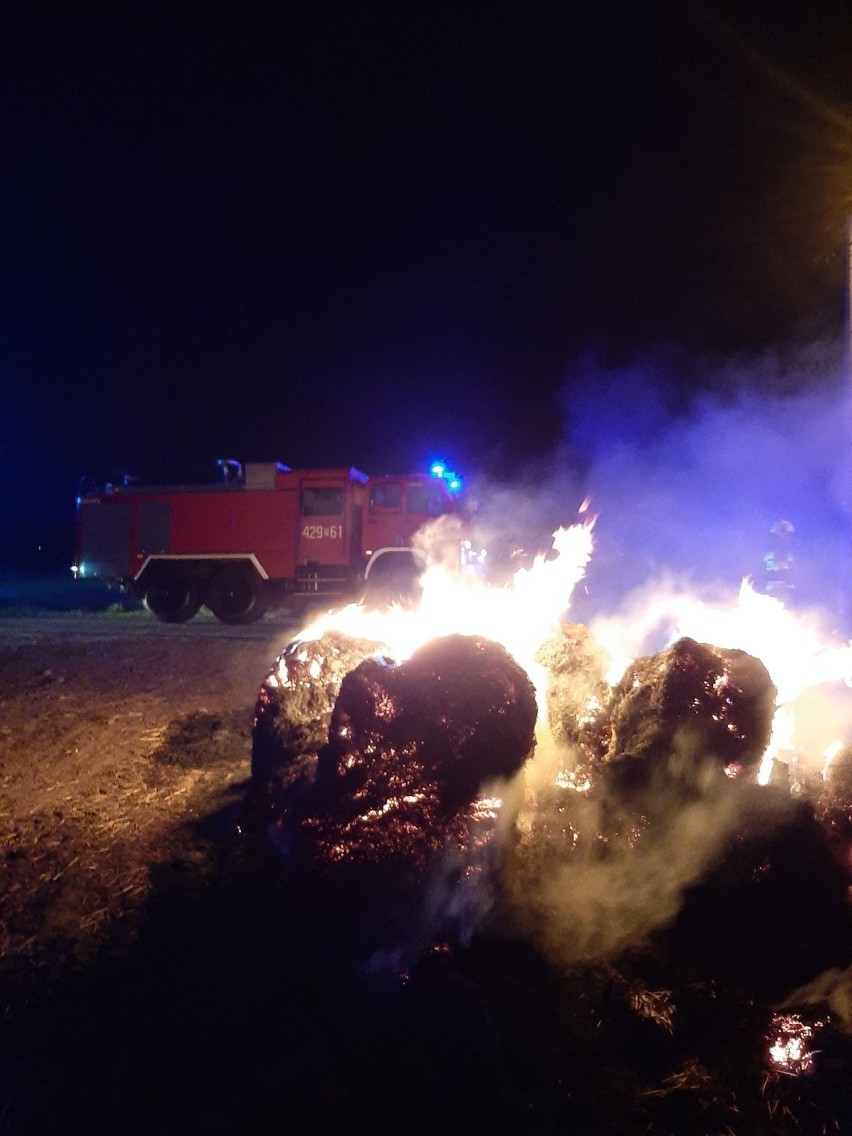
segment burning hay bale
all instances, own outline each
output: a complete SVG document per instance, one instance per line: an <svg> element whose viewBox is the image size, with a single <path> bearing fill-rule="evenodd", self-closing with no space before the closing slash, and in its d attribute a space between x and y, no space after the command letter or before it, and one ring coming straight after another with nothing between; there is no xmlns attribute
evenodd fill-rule
<svg viewBox="0 0 852 1136"><path fill-rule="evenodd" d="M463 923L467 904L481 902L474 894L493 855L501 802L485 795L495 781L508 781L533 751L537 709L534 689L526 673L499 644L481 638L456 635L432 641L399 666L376 657L358 659L370 645L359 641L348 655L324 653L323 641L282 656L287 684L267 681L260 695L252 768L263 780L268 806L264 815L276 845L285 851L302 885L327 914L333 909L362 926L373 950L397 934L404 923L423 925L426 937L450 914ZM340 674L346 662L357 663L345 674ZM347 934L336 925L334 936Z"/></svg>
<svg viewBox="0 0 852 1136"><path fill-rule="evenodd" d="M741 804L725 772L755 768L769 741L777 691L761 661L741 651L720 649L685 638L661 653L636 660L611 692L604 686L600 653L585 630L564 627L560 641L549 642L537 658L556 673L548 703L558 740L569 745L579 760L574 772L560 774L553 786L537 788L535 806L526 816L514 859L512 888L527 918L538 919L530 904L560 911L568 922L559 951L562 957L604 957L676 918L684 890L699 881L721 852L727 835L741 822ZM550 880L542 892L535 880Z"/></svg>
<svg viewBox="0 0 852 1136"><path fill-rule="evenodd" d="M344 679L332 718L329 743L320 753L315 790L302 824L313 858L329 864L342 861L372 863L393 859L420 867L450 840L458 842L462 828L468 825L477 796L490 781L511 779L533 750L536 713L535 692L527 675L498 644L474 637L452 636L430 642L399 667L368 659Z"/></svg>
<svg viewBox="0 0 852 1136"><path fill-rule="evenodd" d="M682 638L663 652L636 660L613 690L607 714L611 732L607 758L628 754L643 758L667 757L673 750L678 733L688 732L693 736L700 751L717 759L725 767L756 768L769 742L777 691L763 662L743 651L723 649Z"/></svg>
<svg viewBox="0 0 852 1136"><path fill-rule="evenodd" d="M773 997L809 980L828 967L844 965L852 955L852 926L848 901L849 873L834 854L826 830L818 821L811 804L773 788L738 782L729 785L738 803L738 819L714 862L685 896L684 906L670 934L678 957L704 976L711 975Z"/></svg>
<svg viewBox="0 0 852 1136"><path fill-rule="evenodd" d="M623 951L647 942L650 936L676 919L684 893L710 869L740 818L736 792L740 783L727 778L718 766L687 748L678 748L665 759L624 756L598 766L581 785L566 777L561 783L537 792L532 808L520 816L519 835L508 862L506 883L507 917L512 925L531 930L553 960L562 965L614 959Z"/></svg>
<svg viewBox="0 0 852 1136"><path fill-rule="evenodd" d="M252 778L256 796L260 791L274 798L276 791L289 786L294 778L313 777L318 751L327 741L332 712L344 676L380 649L380 644L368 640L351 638L338 632L328 632L317 641L293 641L278 658L261 686L255 711L252 751Z"/></svg>
<svg viewBox="0 0 852 1136"><path fill-rule="evenodd" d="M536 654L536 661L548 670L548 682L546 710L550 731L557 743L569 747L581 765L585 766L600 759L606 751L608 738L600 710L607 703L609 691L605 678L605 656L586 627L576 624L560 624L558 634L545 642Z"/></svg>
<svg viewBox="0 0 852 1136"><path fill-rule="evenodd" d="M825 770L822 790L817 802L817 814L828 832L833 845L844 862L851 863L849 851L852 846L852 747L845 747L834 758Z"/></svg>
<svg viewBox="0 0 852 1136"><path fill-rule="evenodd" d="M580 685L582 700L559 696L558 734L580 755L579 776L561 776L553 786L537 789L533 807L524 816L508 871L508 914L513 923L529 927L557 961L616 958L622 951L650 943L683 974L714 977L762 992L780 992L852 957L847 869L826 833L828 817L837 836L852 816L849 767L839 760L833 788L827 783L819 821L811 803L734 773L755 771L769 742L777 692L763 663L743 651L725 650L683 638L667 650L634 662L606 702L584 681ZM571 646L566 632L559 650L549 651L563 675L570 676ZM582 660L577 664L583 681L591 670ZM579 660L591 654L580 638ZM597 702L605 703L599 715L588 711ZM608 742L595 747L607 728Z"/></svg>
<svg viewBox="0 0 852 1136"><path fill-rule="evenodd" d="M714 762L677 749L667 760L625 757L604 764L586 791L557 787L540 795L509 861L506 893L511 924L529 929L557 963L615 959L628 950L650 951L671 981L718 980L771 998L809 980L827 967L845 965L852 956L852 921L848 899L850 877L811 804L778 789L726 777Z"/></svg>

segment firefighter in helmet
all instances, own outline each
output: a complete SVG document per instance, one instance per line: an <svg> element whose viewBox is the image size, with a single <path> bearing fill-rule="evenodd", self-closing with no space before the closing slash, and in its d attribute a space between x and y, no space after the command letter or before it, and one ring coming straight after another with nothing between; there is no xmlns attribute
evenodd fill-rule
<svg viewBox="0 0 852 1136"><path fill-rule="evenodd" d="M786 603L791 601L794 590L792 574L793 563L792 538L795 529L790 521L783 519L774 523L770 529L769 551L764 557L764 591Z"/></svg>

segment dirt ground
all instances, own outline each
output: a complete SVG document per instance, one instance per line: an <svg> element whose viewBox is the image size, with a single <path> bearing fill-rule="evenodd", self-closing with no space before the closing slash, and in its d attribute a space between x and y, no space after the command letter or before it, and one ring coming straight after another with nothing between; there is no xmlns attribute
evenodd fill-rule
<svg viewBox="0 0 852 1136"><path fill-rule="evenodd" d="M0 1021L14 1042L11 1066L0 1063L0 1131L77 1130L70 1116L60 1123L46 1097L50 1080L22 1039L45 1012L61 1032L70 1024L56 1007L64 992L110 960L128 955L150 917L155 900L173 885L188 896L206 885L216 869L217 850L235 834L240 802L249 776L254 701L261 681L290 634L286 624L271 626L268 634L245 640L223 628L195 638L188 629L167 629L172 635L149 635L138 614L125 616L125 635L117 616L102 615L104 636L86 639L56 633L51 622L36 625L36 634L21 634L22 623L10 621L0 651ZM68 630L67 616L55 625Z"/></svg>
<svg viewBox="0 0 852 1136"><path fill-rule="evenodd" d="M179 637L150 639L135 637L69 643L45 641L0 648L0 853L4 884L0 898L0 987L4 1014L104 948L131 941L150 891L151 867L169 865L172 871L202 872L211 847L192 824L234 802L249 773L253 705L257 690L275 655L269 641Z"/></svg>

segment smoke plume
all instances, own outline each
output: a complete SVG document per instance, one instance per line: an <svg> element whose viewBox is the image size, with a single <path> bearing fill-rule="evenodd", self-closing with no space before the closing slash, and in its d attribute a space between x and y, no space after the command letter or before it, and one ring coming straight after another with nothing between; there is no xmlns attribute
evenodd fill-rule
<svg viewBox="0 0 852 1136"><path fill-rule="evenodd" d="M642 794L634 796L629 807L642 822L628 833L619 817L620 834L613 838L615 803L605 795L591 795L561 790L553 800L540 802L539 815L525 833L521 817L522 845L511 867L510 890L514 907L525 925L551 956L563 964L610 958L629 946L640 944L655 929L666 926L678 915L684 893L712 863L741 818L740 799L710 761L701 760L688 736L680 738L666 766ZM557 836L535 830L544 823L548 814L558 815L561 827Z"/></svg>
<svg viewBox="0 0 852 1136"><path fill-rule="evenodd" d="M779 350L717 366L678 358L669 352L610 369L592 357L573 364L562 398L571 449L582 466L584 486L598 519L595 556L589 574L589 590L598 611L613 610L630 592L667 573L698 587L710 585L735 590L743 577L752 577L759 588L765 573L772 526L782 519L794 526L791 541L795 604L836 608L844 586L849 540L850 419L840 351L835 345L817 344L803 351Z"/></svg>

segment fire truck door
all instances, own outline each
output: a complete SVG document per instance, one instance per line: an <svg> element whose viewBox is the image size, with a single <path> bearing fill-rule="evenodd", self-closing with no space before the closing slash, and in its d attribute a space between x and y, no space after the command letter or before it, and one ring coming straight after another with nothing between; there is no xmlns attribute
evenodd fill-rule
<svg viewBox="0 0 852 1136"><path fill-rule="evenodd" d="M343 564L348 562L345 517L345 487L340 483L324 483L302 481L301 498L298 559L302 563L314 561L320 564Z"/></svg>

